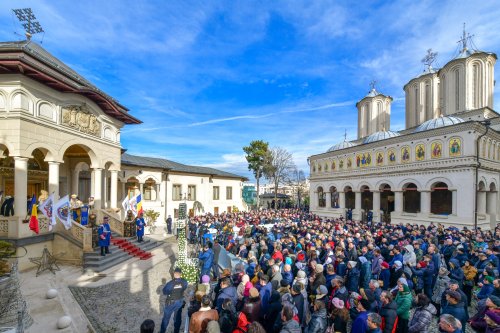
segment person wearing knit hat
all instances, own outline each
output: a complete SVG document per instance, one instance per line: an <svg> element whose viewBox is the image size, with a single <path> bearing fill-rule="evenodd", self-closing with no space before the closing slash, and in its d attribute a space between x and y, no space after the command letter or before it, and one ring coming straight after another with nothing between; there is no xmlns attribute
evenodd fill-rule
<svg viewBox="0 0 500 333"><path fill-rule="evenodd" d="M402 262L398 260L397 259L394 263L394 265L396 268L397 269L401 268L402 266Z"/></svg>
<svg viewBox="0 0 500 333"><path fill-rule="evenodd" d="M408 286L408 282L406 278L402 277L401 276L398 280L398 283Z"/></svg>
<svg viewBox="0 0 500 333"><path fill-rule="evenodd" d="M201 282L204 283L209 283L210 281L210 277L207 275L203 275L201 279Z"/></svg>
<svg viewBox="0 0 500 333"><path fill-rule="evenodd" d="M324 285L320 285L316 290L316 299L323 299L328 293L328 289Z"/></svg>
<svg viewBox="0 0 500 333"><path fill-rule="evenodd" d="M322 273L324 268L323 269L323 265L319 264L316 264L315 268L315 272L318 273Z"/></svg>
<svg viewBox="0 0 500 333"><path fill-rule="evenodd" d="M383 263L382 261L381 267L387 269L389 268L389 264L388 263L384 261Z"/></svg>
<svg viewBox="0 0 500 333"><path fill-rule="evenodd" d="M355 261L348 261L348 264L351 268L355 268L357 264L357 262Z"/></svg>
<svg viewBox="0 0 500 333"><path fill-rule="evenodd" d="M419 263L418 261L417 268L425 268L427 267L427 263L424 261L420 261Z"/></svg>
<svg viewBox="0 0 500 333"><path fill-rule="evenodd" d="M344 307L344 301L336 297L332 299L332 303L335 308L339 309L343 309Z"/></svg>

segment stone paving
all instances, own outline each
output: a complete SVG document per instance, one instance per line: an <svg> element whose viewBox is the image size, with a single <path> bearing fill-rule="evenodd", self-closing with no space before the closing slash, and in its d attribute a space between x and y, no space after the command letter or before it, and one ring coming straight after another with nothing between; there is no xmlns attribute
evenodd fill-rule
<svg viewBox="0 0 500 333"><path fill-rule="evenodd" d="M138 332L140 325L144 319L153 319L159 329L163 312L164 297L161 293L162 288L171 278L175 261L176 244L174 239L170 239L164 246L164 250L167 254L167 258L143 273L129 279L95 287L69 287L72 293L97 333ZM172 320L168 332L173 331L173 324ZM95 277L96 283L100 277Z"/></svg>

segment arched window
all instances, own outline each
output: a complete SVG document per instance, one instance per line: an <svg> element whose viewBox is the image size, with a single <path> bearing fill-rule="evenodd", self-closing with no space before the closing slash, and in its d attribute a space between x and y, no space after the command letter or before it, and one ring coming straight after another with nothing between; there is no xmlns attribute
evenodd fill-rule
<svg viewBox="0 0 500 333"><path fill-rule="evenodd" d="M452 212L452 192L448 189L448 185L442 182L438 182L431 187L431 213L439 215L450 215Z"/></svg>
<svg viewBox="0 0 500 333"><path fill-rule="evenodd" d="M323 189L322 187L318 187L317 193L318 197L318 206L321 207L326 207L326 194Z"/></svg>
<svg viewBox="0 0 500 333"><path fill-rule="evenodd" d="M361 190L362 209L366 212L370 211L368 210L373 210L373 193L368 186L362 186L360 190Z"/></svg>
<svg viewBox="0 0 500 333"><path fill-rule="evenodd" d="M365 125L365 135L369 135L370 131L370 117L371 119L369 103L366 103L365 106L365 118L366 116Z"/></svg>
<svg viewBox="0 0 500 333"><path fill-rule="evenodd" d="M433 117L433 113L431 109L431 94L430 83L427 81L425 84L425 108L424 112L425 118L424 120L432 119Z"/></svg>
<svg viewBox="0 0 500 333"><path fill-rule="evenodd" d="M480 107L480 103L479 98L480 100L479 93L479 89L481 81L480 80L480 75L479 64L475 63L472 68L472 98L473 108L478 108Z"/></svg>
<svg viewBox="0 0 500 333"><path fill-rule="evenodd" d="M126 183L126 188L129 199L130 198L134 197L136 195L136 191L140 190L139 189L139 181L134 177L132 177L128 179Z"/></svg>
<svg viewBox="0 0 500 333"><path fill-rule="evenodd" d="M330 188L331 201L330 204L331 208L339 208L339 195L337 191L336 187L332 186Z"/></svg>
<svg viewBox="0 0 500 333"><path fill-rule="evenodd" d="M147 179L144 185L143 192L144 190L144 200L156 200L157 196L156 189L156 183L153 179L149 178L150 179Z"/></svg>
<svg viewBox="0 0 500 333"><path fill-rule="evenodd" d="M420 212L421 198L420 192L418 190L417 186L413 183L407 183L403 188L403 211L409 213L416 213Z"/></svg>
<svg viewBox="0 0 500 333"><path fill-rule="evenodd" d="M417 86L415 86L414 91L414 106L415 110L416 124L420 124L421 122L420 115L419 104L420 100L419 99L419 90Z"/></svg>
<svg viewBox="0 0 500 333"><path fill-rule="evenodd" d="M355 194L350 186L346 186L344 189L345 197L345 208L350 209L354 209L355 207Z"/></svg>

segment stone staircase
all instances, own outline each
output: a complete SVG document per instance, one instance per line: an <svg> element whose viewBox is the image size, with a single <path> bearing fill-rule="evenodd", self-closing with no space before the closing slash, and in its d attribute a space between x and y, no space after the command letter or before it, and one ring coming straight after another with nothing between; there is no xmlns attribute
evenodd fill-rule
<svg viewBox="0 0 500 333"><path fill-rule="evenodd" d="M149 251L159 246L158 242L145 238L143 242L138 243L136 238L124 238L118 236L113 232L111 242L109 249L111 253L104 256L100 256L100 248L99 248L93 252L83 254L83 270L90 270L96 272L102 272L108 269L134 257L136 257L142 260L148 260L153 256Z"/></svg>

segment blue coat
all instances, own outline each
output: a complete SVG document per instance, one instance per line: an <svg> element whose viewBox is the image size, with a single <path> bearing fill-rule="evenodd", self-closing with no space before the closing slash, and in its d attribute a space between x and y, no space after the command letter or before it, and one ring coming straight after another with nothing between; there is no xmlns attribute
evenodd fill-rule
<svg viewBox="0 0 500 333"><path fill-rule="evenodd" d="M488 298L492 293L494 289L494 286L491 284L483 284L478 294L477 293L477 298L481 300L484 299Z"/></svg>
<svg viewBox="0 0 500 333"><path fill-rule="evenodd" d="M360 333L367 333L368 331L367 320L368 316L368 312L365 311L360 313L359 314L353 322L351 332Z"/></svg>
<svg viewBox="0 0 500 333"><path fill-rule="evenodd" d="M382 269L379 275L379 278L383 283L382 289L386 290L389 289L390 283L390 270L388 269Z"/></svg>
<svg viewBox="0 0 500 333"><path fill-rule="evenodd" d="M146 224L144 220L144 218L138 218L140 217L136 218L137 233L136 235L140 237L142 237L144 234L144 229Z"/></svg>
<svg viewBox="0 0 500 333"><path fill-rule="evenodd" d="M111 235L111 231L110 227L108 223L104 223L100 225L98 229L99 240L98 242L99 246L104 247L109 246L110 244Z"/></svg>
<svg viewBox="0 0 500 333"><path fill-rule="evenodd" d="M449 314L456 318L457 319L462 323L462 327L466 327L466 323L468 319L468 317L462 304L460 303L458 304L453 304L455 305L449 304L447 305L442 308L441 314Z"/></svg>
<svg viewBox="0 0 500 333"><path fill-rule="evenodd" d="M347 272L346 284L346 288L347 288L349 292L359 292L359 288L360 272L356 264L356 267L353 268Z"/></svg>
<svg viewBox="0 0 500 333"><path fill-rule="evenodd" d="M211 269L213 263L214 255L212 249L208 249L207 251L204 251L200 253L198 259L203 262L202 267L203 270L207 270Z"/></svg>

